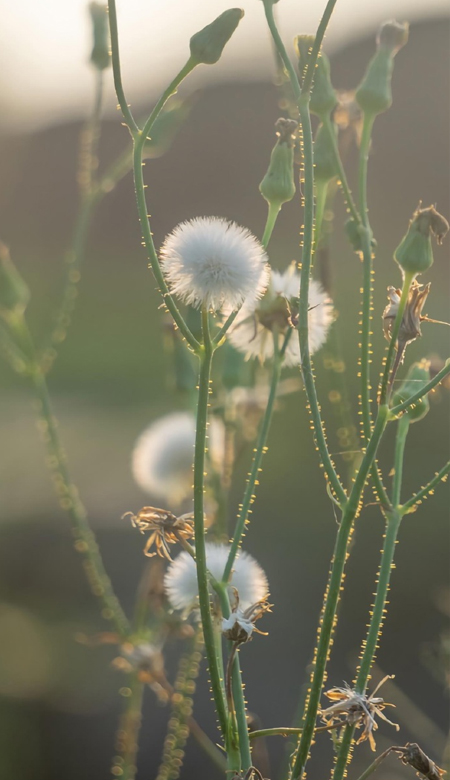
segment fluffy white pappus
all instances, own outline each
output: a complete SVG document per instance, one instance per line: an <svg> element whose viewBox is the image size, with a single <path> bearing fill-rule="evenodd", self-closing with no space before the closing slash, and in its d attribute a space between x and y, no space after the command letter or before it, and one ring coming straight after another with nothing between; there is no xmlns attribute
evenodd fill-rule
<svg viewBox="0 0 450 780"><path fill-rule="evenodd" d="M237 589L239 596L239 607L244 610L268 596L268 583L266 575L261 567L252 556L245 552L240 551L235 561L229 587L229 593L231 602L235 601L233 588ZM170 565L165 575L164 582L166 593L173 608L187 611L196 607L198 595L197 577L195 564L188 552L182 552ZM229 554L230 546L222 544L206 543L206 550L207 568L215 579L221 580Z"/></svg>
<svg viewBox="0 0 450 780"><path fill-rule="evenodd" d="M224 304L232 311L239 307L247 297L255 300L263 294L267 286L269 275L266 254L262 246L249 230L219 217L203 217L181 223L166 238L160 252L162 269L171 292L184 302L198 307L202 306L218 311Z"/></svg>
<svg viewBox="0 0 450 780"><path fill-rule="evenodd" d="M136 442L132 457L132 471L135 481L143 491L158 499L167 501L170 506L178 505L192 495L194 449L196 424L194 415L189 412L177 412L160 418L145 429ZM215 469L220 470L223 459L224 447L224 430L220 420L212 418L208 427L208 449L209 457Z"/></svg>
<svg viewBox="0 0 450 780"><path fill-rule="evenodd" d="M246 359L258 358L262 363L274 356L274 342L272 328L277 326L279 334L279 346L282 346L287 328L291 327L288 323L289 308L283 304L283 298L288 304L299 297L300 275L293 264L283 273L271 270L268 289L260 301L246 301L237 316L228 337L233 346L239 351L245 353ZM309 345L311 354L315 353L326 341L329 329L334 319L334 313L331 300L317 281L311 279L309 290ZM291 334L285 354L284 366L300 365L300 351L298 335L295 329Z"/></svg>

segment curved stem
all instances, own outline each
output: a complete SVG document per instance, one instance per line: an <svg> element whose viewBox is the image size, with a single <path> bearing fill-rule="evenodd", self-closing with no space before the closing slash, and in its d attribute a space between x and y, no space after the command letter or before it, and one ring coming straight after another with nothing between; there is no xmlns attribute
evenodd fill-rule
<svg viewBox="0 0 450 780"><path fill-rule="evenodd" d="M182 335L193 350L198 351L200 346L188 327L169 291L162 272L154 244L147 209L142 168L142 155L146 137L141 133L134 143L133 166L137 205L143 238L154 275L165 304L173 318Z"/></svg>
<svg viewBox="0 0 450 780"><path fill-rule="evenodd" d="M215 648L213 620L211 615L205 543L204 506L204 486L205 454L211 367L213 352L209 331L208 312L203 308L202 313L202 323L204 344L199 356L200 364L199 385L194 463L194 511L196 566L199 595L199 602L212 690L222 735L226 740L227 730L227 714L222 685L223 671L220 670Z"/></svg>
<svg viewBox="0 0 450 780"><path fill-rule="evenodd" d="M187 62L175 77L163 93L146 121L142 130L142 134L146 142L148 140L148 136L154 123L170 97L176 93L178 88L181 83L192 71L198 63L190 57Z"/></svg>
<svg viewBox="0 0 450 780"><path fill-rule="evenodd" d="M440 471L422 488L409 499L401 508L402 514L406 514L412 511L414 511L418 504L420 504L423 499L426 498L433 493L434 489L440 482L444 481L450 472L450 461L448 461Z"/></svg>
<svg viewBox="0 0 450 780"><path fill-rule="evenodd" d="M278 204L270 203L268 207L268 212L267 219L262 239L261 240L262 246L267 249L278 215L282 207Z"/></svg>
<svg viewBox="0 0 450 780"><path fill-rule="evenodd" d="M302 84L302 90L303 94L308 94L311 89L313 81L315 68L327 27L336 4L337 0L328 0L327 4L316 32L314 43L308 61L307 69Z"/></svg>
<svg viewBox="0 0 450 780"><path fill-rule="evenodd" d="M116 6L115 0L108 0L108 5L110 29L111 44L113 73L115 89L119 104L124 118L131 132L136 133L139 129L133 117L126 100L122 84L121 71L119 48L117 19Z"/></svg>
<svg viewBox="0 0 450 780"><path fill-rule="evenodd" d="M28 344L27 352L31 355L30 378L40 406L41 430L49 457L48 462L52 472L56 491L59 497L60 505L67 513L72 525L75 550L83 555L85 572L92 591L102 604L102 617L112 621L121 637L126 637L129 631L129 622L114 592L99 551L94 534L90 527L85 509L79 497L78 491L71 479L64 451L60 440L56 421L52 409L45 375L37 361L34 346L27 326L24 320L17 324L22 343Z"/></svg>
<svg viewBox="0 0 450 780"><path fill-rule="evenodd" d="M396 417L413 405L424 396L428 394L432 390L444 379L450 374L450 360L447 360L445 366L437 373L435 377L431 380L418 391L403 402L391 408L390 413L391 418Z"/></svg>

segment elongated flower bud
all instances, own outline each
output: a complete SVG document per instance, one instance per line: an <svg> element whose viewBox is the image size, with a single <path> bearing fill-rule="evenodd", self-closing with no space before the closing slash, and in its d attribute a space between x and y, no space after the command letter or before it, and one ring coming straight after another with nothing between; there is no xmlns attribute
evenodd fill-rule
<svg viewBox="0 0 450 780"><path fill-rule="evenodd" d="M329 133L326 127L321 123L318 128L314 142L314 175L315 181L327 182L334 178L338 173L336 169L336 164L331 141ZM336 133L337 129L333 123L333 129Z"/></svg>
<svg viewBox="0 0 450 780"><path fill-rule="evenodd" d="M430 380L429 361L423 360L419 363L415 363L411 366L405 379L393 396L393 405L395 406L406 401L413 395L422 389ZM408 408L406 412L412 423L423 418L429 410L430 406L428 396L425 395L412 406Z"/></svg>
<svg viewBox="0 0 450 780"><path fill-rule="evenodd" d="M432 266L434 260L431 239L432 234L440 245L449 229L448 221L437 212L434 206L423 209L419 207L414 213L407 232L394 253L394 258L404 272L416 275L422 273Z"/></svg>
<svg viewBox="0 0 450 780"><path fill-rule="evenodd" d="M90 2L89 9L92 23L93 39L93 46L90 59L92 64L99 70L105 70L111 63L109 40L109 36L108 13L107 6L103 4L95 2Z"/></svg>
<svg viewBox="0 0 450 780"><path fill-rule="evenodd" d="M237 8L233 8L224 12L211 23L192 36L190 40L190 49L192 59L198 64L215 64L220 58L224 48L235 31L240 21L244 15L244 10Z"/></svg>
<svg viewBox="0 0 450 780"><path fill-rule="evenodd" d="M275 125L277 132L278 139L272 151L268 170L259 187L261 193L269 204L281 207L282 204L289 201L294 197L296 190L293 171L294 165L294 135L298 124L295 120L279 118Z"/></svg>
<svg viewBox="0 0 450 780"><path fill-rule="evenodd" d="M0 241L0 316L7 321L16 314L22 314L25 310L30 298L30 293L28 288L11 259L8 248Z"/></svg>
<svg viewBox="0 0 450 780"><path fill-rule="evenodd" d="M407 23L399 23L391 20L382 26L377 37L377 51L369 63L364 77L355 95L357 102L365 113L374 116L387 110L392 105L392 96L391 83L395 54L407 43L409 27Z"/></svg>
<svg viewBox="0 0 450 780"><path fill-rule="evenodd" d="M322 52L320 52L315 69L313 83L310 100L310 111L322 118L329 115L338 102L336 93L332 85L330 75L330 65L327 56ZM299 61L300 74L304 74L315 39L315 36L307 35L300 35L295 38L294 43Z"/></svg>

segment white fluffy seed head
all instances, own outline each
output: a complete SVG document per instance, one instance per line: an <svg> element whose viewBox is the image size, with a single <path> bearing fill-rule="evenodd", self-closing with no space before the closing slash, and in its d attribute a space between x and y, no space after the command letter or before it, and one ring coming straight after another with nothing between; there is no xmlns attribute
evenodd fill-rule
<svg viewBox="0 0 450 780"><path fill-rule="evenodd" d="M185 303L217 310L225 305L232 311L239 307L245 299L255 300L262 295L267 286L268 278L267 256L262 246L249 230L225 219L214 217L203 217L181 223L166 238L160 252L162 269L171 292Z"/></svg>
<svg viewBox="0 0 450 780"><path fill-rule="evenodd" d="M194 447L195 441L195 416L188 412L178 412L162 417L150 425L138 438L132 456L132 472L135 480L141 489L156 499L166 501L170 507L177 506L192 495ZM222 424L217 418L212 418L208 427L208 448L209 456L216 470L220 470L224 448L224 433Z"/></svg>
<svg viewBox="0 0 450 780"><path fill-rule="evenodd" d="M244 610L268 596L268 583L266 575L261 567L252 556L245 552L241 551L235 561L229 587L230 600L235 602L234 587L239 593L239 607ZM183 551L169 566L164 579L166 593L173 608L189 611L197 606L198 589L195 563L189 553ZM228 557L230 546L221 544L206 543L206 550L207 568L215 579L221 580Z"/></svg>
<svg viewBox="0 0 450 780"><path fill-rule="evenodd" d="M272 358L274 353L274 341L271 325L276 323L279 334L279 344L281 348L288 325L283 320L290 309L282 309L283 299L289 304L299 297L300 275L292 263L284 273L271 270L268 289L260 301L246 301L240 311L229 333L229 341L239 351L245 353L246 359L257 358L262 362ZM317 351L326 341L334 316L331 300L317 281L311 279L309 290L309 345L311 354ZM300 365L300 352L298 334L294 329L289 340L284 359L284 366ZM269 315L273 309L273 318Z"/></svg>

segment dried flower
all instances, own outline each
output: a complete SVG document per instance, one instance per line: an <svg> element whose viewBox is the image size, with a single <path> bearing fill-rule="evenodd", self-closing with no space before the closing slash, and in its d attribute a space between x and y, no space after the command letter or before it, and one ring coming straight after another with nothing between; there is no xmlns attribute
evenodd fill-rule
<svg viewBox="0 0 450 780"><path fill-rule="evenodd" d="M164 658L160 646L154 644L147 641L140 641L136 642L127 641L120 646L120 655L113 659L112 665L115 669L126 673L137 672L138 679L152 688L160 700L164 702L168 699L170 689L165 672Z"/></svg>
<svg viewBox="0 0 450 780"><path fill-rule="evenodd" d="M238 350L245 353L247 359L256 357L262 362L272 358L274 354L274 344L273 331L277 329L280 348L288 329L295 327L300 283L300 277L293 262L284 273L271 271L270 282L267 292L259 302L246 302L237 316L229 335L232 345ZM315 352L325 343L329 328L333 320L333 312L331 301L318 282L311 280L309 292L309 344L311 353ZM288 366L300 365L300 352L298 336L295 331L291 336L285 353L284 364Z"/></svg>
<svg viewBox="0 0 450 780"><path fill-rule="evenodd" d="M352 690L346 683L344 687L335 687L326 692L326 696L336 703L321 711L321 716L326 725L330 725L343 718L345 722L358 728L364 725L364 730L357 743L358 744L368 739L372 750L376 749L373 733L378 727L374 716L380 717L399 731L399 726L387 719L382 710L387 706L396 706L384 702L383 698L374 695L387 679L392 679L393 675L387 675L377 686L370 696Z"/></svg>
<svg viewBox="0 0 450 780"><path fill-rule="evenodd" d="M238 308L246 298L257 299L262 295L267 286L268 280L267 256L259 241L246 229L224 219L212 217L194 219L180 224L165 240L161 250L161 265L171 291L185 303L219 310L224 304L232 310Z"/></svg>
<svg viewBox="0 0 450 780"><path fill-rule="evenodd" d="M180 539L188 540L194 536L194 522L192 513L185 514L177 517L169 511L153 507L144 507L135 515L131 512L125 513L122 518L130 517L132 524L144 534L151 532L144 548L144 554L150 557L157 555L172 562L169 545L179 543ZM149 552L154 544L157 549L153 552Z"/></svg>
<svg viewBox="0 0 450 780"><path fill-rule="evenodd" d="M416 771L419 777L422 776L430 780L440 780L447 773L435 764L424 752L417 743L407 743L404 749L394 748L398 753L402 751L401 760L403 764L412 766Z"/></svg>
<svg viewBox="0 0 450 780"><path fill-rule="evenodd" d="M235 590L239 595L239 603L244 610L252 605L265 599L268 593L268 583L264 571L252 556L245 552L241 551L235 561L228 590L232 606L236 601ZM195 562L187 552L182 552L170 565L165 576L165 587L168 598L173 608L189 611L195 608L198 595L198 588ZM206 543L207 569L216 580L221 581L229 553L229 546L210 543Z"/></svg>
<svg viewBox="0 0 450 780"><path fill-rule="evenodd" d="M337 92L338 102L333 114L333 119L344 139L347 137L355 139L358 147L360 146L363 122L361 109L355 99L355 91L350 91L341 90Z"/></svg>
<svg viewBox="0 0 450 780"><path fill-rule="evenodd" d="M222 620L222 632L225 638L238 644L242 644L251 640L253 632L254 631L264 636L268 634L256 628L255 624L266 612L270 612L273 605L269 604L265 598L252 605L245 610L242 610L239 605L239 597L237 594L236 604L229 617Z"/></svg>
<svg viewBox="0 0 450 780"><path fill-rule="evenodd" d="M410 343L422 335L420 325L421 321L428 319L421 314L430 290L430 282L426 285L421 285L414 281L411 286L408 297L399 332L397 343L397 350L403 350ZM383 325L385 338L390 341L393 327L398 311L402 291L391 286L388 289L389 303L384 310L383 315Z"/></svg>
<svg viewBox="0 0 450 780"><path fill-rule="evenodd" d="M160 418L148 427L137 440L132 457L132 470L134 478L141 489L153 497L164 500L172 506L177 506L192 495L193 478L192 473L196 427L194 415L188 412L177 412ZM214 468L220 471L224 450L224 429L221 421L212 417L209 426L209 443L208 454Z"/></svg>

